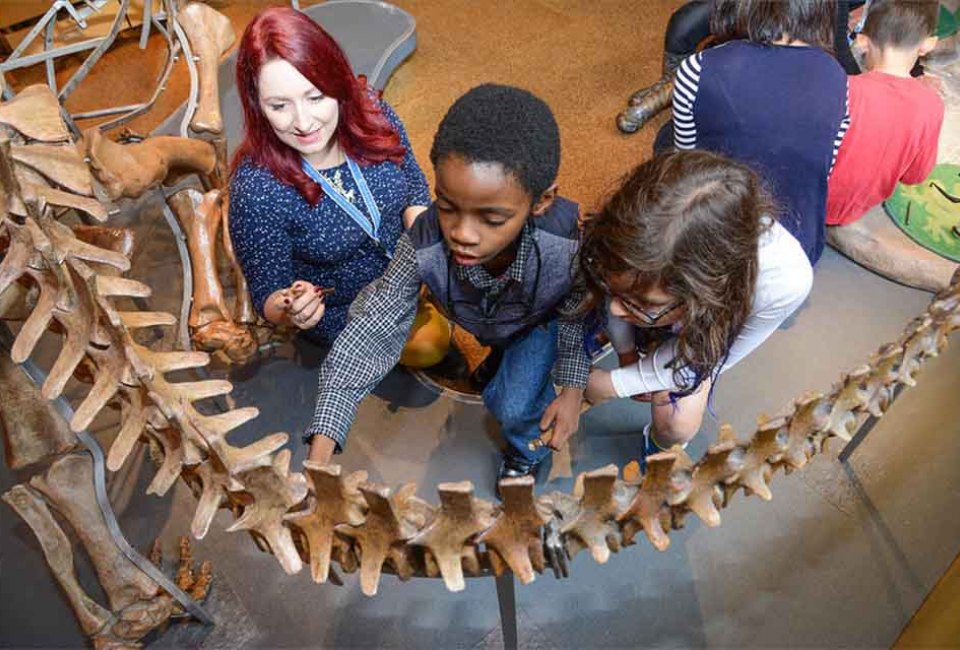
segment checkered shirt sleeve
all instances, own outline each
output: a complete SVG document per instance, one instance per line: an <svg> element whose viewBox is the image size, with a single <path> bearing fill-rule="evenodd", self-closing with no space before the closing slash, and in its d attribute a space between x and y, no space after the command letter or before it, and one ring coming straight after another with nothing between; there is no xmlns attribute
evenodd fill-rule
<svg viewBox="0 0 960 650"><path fill-rule="evenodd" d="M324 435L336 441L336 453L341 452L361 401L398 362L416 314L419 290L421 282L413 246L405 233L398 241L393 257L383 277L371 283L360 292L350 308L346 327L336 339L320 370L318 394L313 420L304 433L303 440L308 444L315 435Z"/></svg>
<svg viewBox="0 0 960 650"><path fill-rule="evenodd" d="M575 313L583 297L583 290L574 288L562 301L559 309L560 315L558 322L558 355L553 370L555 383L561 387L584 389L587 383L587 379L590 369L590 359L583 344L585 336L583 318Z"/></svg>

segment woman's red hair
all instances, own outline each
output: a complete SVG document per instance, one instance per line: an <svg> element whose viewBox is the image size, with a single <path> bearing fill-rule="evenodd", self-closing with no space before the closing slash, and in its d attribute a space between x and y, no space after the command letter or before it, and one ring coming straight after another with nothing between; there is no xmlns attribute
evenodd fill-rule
<svg viewBox="0 0 960 650"><path fill-rule="evenodd" d="M376 163L390 160L400 164L406 152L397 133L386 119L365 84L355 76L343 51L330 35L305 14L291 8L275 7L261 12L249 23L240 42L237 61L237 85L245 117L245 136L232 161L233 170L246 159L269 170L282 182L296 188L311 205L316 205L322 197L322 189L302 171L300 154L279 140L260 108L258 89L258 79L261 68L268 61L279 58L286 60L324 94L337 100L339 105L339 121L335 136L345 153L362 164Z"/></svg>

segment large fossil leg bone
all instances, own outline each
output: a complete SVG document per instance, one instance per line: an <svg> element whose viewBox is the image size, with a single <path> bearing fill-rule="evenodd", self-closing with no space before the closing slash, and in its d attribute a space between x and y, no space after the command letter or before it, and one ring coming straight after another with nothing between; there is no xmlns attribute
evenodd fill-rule
<svg viewBox="0 0 960 650"><path fill-rule="evenodd" d="M114 542L96 502L92 487L93 483L92 463L88 455L68 455L54 462L45 475L39 475L31 478L31 486L40 491L64 517L75 531L91 560L108 600L111 610L117 612L139 601L154 599L158 590L158 585L125 557Z"/></svg>
<svg viewBox="0 0 960 650"><path fill-rule="evenodd" d="M235 288L235 301L233 313L235 322L246 325L251 325L257 323L257 315L255 311L247 282L237 259L229 232L229 211L228 207L229 195L224 195L222 213L223 218L222 237L222 247L226 258L230 266L234 280Z"/></svg>
<svg viewBox="0 0 960 650"><path fill-rule="evenodd" d="M223 129L219 100L218 75L218 66L220 58L230 47L236 38L229 19L209 6L198 2L191 2L178 13L178 22L186 34L193 55L199 58L198 72L199 80L199 96L197 108L190 122L190 128L196 132L220 134Z"/></svg>
<svg viewBox="0 0 960 650"><path fill-rule="evenodd" d="M169 177L194 172L205 177L213 172L217 162L215 148L209 143L201 140L168 136L155 136L138 143L122 145L102 135L98 129L92 128L85 132L83 148L93 174L103 185L112 199L123 197L136 198Z"/></svg>
<svg viewBox="0 0 960 650"><path fill-rule="evenodd" d="M89 636L93 636L105 628L111 619L111 613L88 596L79 585L75 572L73 550L67 537L55 520L45 502L31 490L23 485L17 485L1 496L30 527L39 541L48 565L66 596L84 633Z"/></svg>
<svg viewBox="0 0 960 650"><path fill-rule="evenodd" d="M189 325L193 331L193 339L197 347L209 351L222 350L233 360L244 360L256 351L256 342L248 329L233 323L224 296L218 273L217 256L217 243L222 217L220 190L212 190L204 194L192 189L185 189L169 198L168 202L185 232L190 255L194 284L193 298L189 318Z"/></svg>

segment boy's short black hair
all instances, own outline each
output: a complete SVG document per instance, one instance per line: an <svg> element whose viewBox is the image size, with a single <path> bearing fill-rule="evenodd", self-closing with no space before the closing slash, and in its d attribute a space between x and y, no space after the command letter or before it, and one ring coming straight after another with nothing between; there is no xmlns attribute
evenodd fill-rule
<svg viewBox="0 0 960 650"><path fill-rule="evenodd" d="M869 6L863 32L873 44L881 48L892 47L900 49L918 47L922 41L935 34L939 15L939 0L874 0Z"/></svg>
<svg viewBox="0 0 960 650"><path fill-rule="evenodd" d="M493 84L483 84L470 90L459 98L450 108L439 125L429 156L434 166L451 155L458 155L471 162L497 163L514 176L535 202L555 182L560 163L560 138L558 125L548 105L528 91L515 87Z"/></svg>

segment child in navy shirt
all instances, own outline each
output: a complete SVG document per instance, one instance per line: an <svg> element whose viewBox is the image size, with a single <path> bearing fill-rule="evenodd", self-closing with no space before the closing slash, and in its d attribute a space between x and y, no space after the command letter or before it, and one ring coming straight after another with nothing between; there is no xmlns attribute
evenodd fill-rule
<svg viewBox="0 0 960 650"><path fill-rule="evenodd" d="M679 149L701 148L721 153L753 167L765 180L779 206L781 224L798 239L812 264L818 260L824 247L827 180L847 126L847 75L830 53L833 40L835 3L829 0L741 0L728 23L734 40L687 58L678 68L673 99L674 145Z"/></svg>

